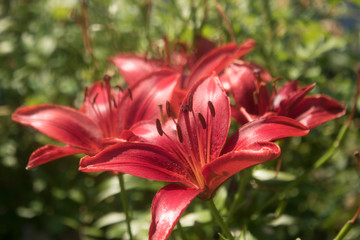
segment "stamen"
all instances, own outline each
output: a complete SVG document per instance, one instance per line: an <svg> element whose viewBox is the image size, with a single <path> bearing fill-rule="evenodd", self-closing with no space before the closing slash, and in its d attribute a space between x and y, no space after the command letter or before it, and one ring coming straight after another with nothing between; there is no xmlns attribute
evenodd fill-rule
<svg viewBox="0 0 360 240"><path fill-rule="evenodd" d="M187 104L183 104L185 105L181 105L181 111L183 111L185 113L189 112L189 105Z"/></svg>
<svg viewBox="0 0 360 240"><path fill-rule="evenodd" d="M215 115L215 109L213 103L210 101L208 101L208 106L210 110L212 116L214 117Z"/></svg>
<svg viewBox="0 0 360 240"><path fill-rule="evenodd" d="M119 85L114 86L121 92L123 92L123 88Z"/></svg>
<svg viewBox="0 0 360 240"><path fill-rule="evenodd" d="M113 95L111 95L111 98L113 102L115 108L117 109L117 104L115 99Z"/></svg>
<svg viewBox="0 0 360 240"><path fill-rule="evenodd" d="M92 104L94 105L99 94L100 93L96 93L96 94L93 99Z"/></svg>
<svg viewBox="0 0 360 240"><path fill-rule="evenodd" d="M156 119L156 127L158 132L160 136L163 136L163 132L164 133L162 129L160 120L158 119Z"/></svg>
<svg viewBox="0 0 360 240"><path fill-rule="evenodd" d="M198 117L202 126L203 129L206 129L206 122L204 116L200 113L198 113Z"/></svg>
<svg viewBox="0 0 360 240"><path fill-rule="evenodd" d="M103 79L107 84L111 79L111 77L109 75L105 74L103 78Z"/></svg>
<svg viewBox="0 0 360 240"><path fill-rule="evenodd" d="M188 99L189 111L193 111L193 96L194 95L190 94Z"/></svg>
<svg viewBox="0 0 360 240"><path fill-rule="evenodd" d="M166 113L168 118L172 117L171 116L170 102L168 101L166 101Z"/></svg>
<svg viewBox="0 0 360 240"><path fill-rule="evenodd" d="M85 101L88 95L88 88L86 85L84 88L84 101Z"/></svg>
<svg viewBox="0 0 360 240"><path fill-rule="evenodd" d="M178 124L176 124L176 128L178 137L180 142L182 143L183 141L182 131L180 125Z"/></svg>
<svg viewBox="0 0 360 240"><path fill-rule="evenodd" d="M130 88L126 89L128 90L130 99L133 100L132 91L131 92Z"/></svg>

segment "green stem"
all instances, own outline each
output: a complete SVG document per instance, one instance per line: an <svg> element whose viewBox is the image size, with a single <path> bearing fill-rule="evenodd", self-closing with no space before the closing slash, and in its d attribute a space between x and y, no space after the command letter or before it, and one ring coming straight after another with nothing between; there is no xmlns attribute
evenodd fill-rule
<svg viewBox="0 0 360 240"><path fill-rule="evenodd" d="M352 219L347 221L345 225L343 226L337 235L334 239L335 240L340 240L344 238L350 230L351 230L352 226L358 217L360 213L360 204L357 211L355 214Z"/></svg>
<svg viewBox="0 0 360 240"><path fill-rule="evenodd" d="M246 169L241 173L240 177L240 181L238 187L237 192L234 198L236 199L232 202L232 203L229 209L229 211L227 215L227 222L228 224L231 220L236 211L240 204L243 199L244 192L245 188L247 185L252 174L252 169Z"/></svg>
<svg viewBox="0 0 360 240"><path fill-rule="evenodd" d="M207 201L208 206L215 220L220 227L225 236L230 240L234 240L233 236L232 235L229 230L228 226L225 223L219 212L216 207L212 199L211 199Z"/></svg>
<svg viewBox="0 0 360 240"><path fill-rule="evenodd" d="M345 225L342 228L338 234L334 239L335 240L340 240L344 238L350 230L351 229L353 224L352 223L350 220L348 221L347 221Z"/></svg>
<svg viewBox="0 0 360 240"><path fill-rule="evenodd" d="M130 222L129 210L127 200L127 196L124 181L123 174L121 173L119 173L118 176L120 188L120 192L121 198L122 203L125 214L127 227L128 232L130 240L132 240L133 239Z"/></svg>

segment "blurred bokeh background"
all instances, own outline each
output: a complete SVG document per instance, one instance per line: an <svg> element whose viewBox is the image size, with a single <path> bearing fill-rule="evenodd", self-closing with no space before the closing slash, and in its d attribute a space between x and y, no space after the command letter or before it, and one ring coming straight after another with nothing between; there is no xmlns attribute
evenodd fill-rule
<svg viewBox="0 0 360 240"><path fill-rule="evenodd" d="M113 75L113 83L122 84L121 76L107 58L122 52L138 53L156 57L159 50L164 47L163 36L171 43L179 39L191 46L195 35L204 36L219 46L232 40L230 31L214 0L141 0L137 1L125 0L1 0L0 5L0 239L127 239L126 228L120 199L117 178L110 173L89 174L78 172L78 156L64 158L27 171L25 167L31 152L43 145L55 142L32 129L13 122L10 115L18 106L52 103L79 108L83 99L83 88L100 79L105 73ZM254 168L253 175L246 185L245 194L236 214L238 219L230 227L241 230L243 239L332 239L347 220L353 216L360 202L360 177L358 165L353 153L360 149L359 140L360 116L358 107L350 127L334 156L320 168L313 172L299 185L281 195L278 200L256 213L274 193L278 192L308 169L333 143L341 126L346 122L353 103L358 69L360 65L360 1L322 0L230 0L218 2L229 21L237 43L252 37L257 43L255 49L246 56L246 60L253 61L268 69L274 77L282 76L281 84L288 80L298 79L302 86L316 82L316 87L310 94L321 93L326 94L346 104L348 111L347 115L316 128L307 136L283 142L283 160L279 177L275 181L273 174L277 162L273 161ZM132 209L133 227L137 239L146 239L150 220L151 201L155 193L163 184L125 175L130 208ZM210 223L210 214L201 200L195 200L184 214L182 224L189 239L217 239L216 231ZM221 210L233 199L232 186L242 180L242 174L237 174L220 189L214 201ZM360 239L360 225L357 221L346 239ZM176 227L170 239L181 239Z"/></svg>

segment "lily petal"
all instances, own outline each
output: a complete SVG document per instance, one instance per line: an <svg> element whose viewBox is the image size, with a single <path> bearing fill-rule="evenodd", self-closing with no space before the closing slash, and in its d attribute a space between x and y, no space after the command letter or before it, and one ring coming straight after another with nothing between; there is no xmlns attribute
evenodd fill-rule
<svg viewBox="0 0 360 240"><path fill-rule="evenodd" d="M242 149L238 151L234 151L221 156L217 159L210 163L204 168L203 173L205 179L207 183L208 188L212 191L209 195L213 195L217 188L226 180L233 175L242 170L247 168L273 159L279 156L281 151L278 145L274 143L270 142L256 142L246 147L246 149Z"/></svg>
<svg viewBox="0 0 360 240"><path fill-rule="evenodd" d="M27 170L57 159L60 158L80 153L85 153L85 149L75 148L70 146L66 146L60 147L52 145L47 145L38 149L31 154L29 161L26 167Z"/></svg>
<svg viewBox="0 0 360 240"><path fill-rule="evenodd" d="M190 88L197 80L209 74L214 71L217 74L221 72L231 61L240 57L252 50L256 43L253 40L249 39L239 46L238 47L235 43L231 43L221 47L213 50L207 54L202 57L192 69L191 72L182 86L186 89Z"/></svg>
<svg viewBox="0 0 360 240"><path fill-rule="evenodd" d="M131 142L122 142L108 147L93 157L86 156L80 160L80 165L79 170L86 172L111 171L115 171L153 180L172 182L180 182L186 184L191 185L191 178L182 163L177 160L171 153L160 147L151 144L138 142L133 143Z"/></svg>
<svg viewBox="0 0 360 240"><path fill-rule="evenodd" d="M180 217L185 210L193 199L201 192L201 189L196 189L188 188L175 184L169 184L158 191L153 200L152 205L151 211L152 215L152 219L150 228L149 233L149 240L164 240L168 238L171 232L178 221Z"/></svg>
<svg viewBox="0 0 360 240"><path fill-rule="evenodd" d="M254 120L244 125L235 133L230 137L228 141L225 145L222 151L222 154L235 150L242 149L256 142L272 141L283 138L294 136L302 136L306 135L309 131L306 127L297 121L293 119L287 117L279 116L272 116L270 117L262 118Z"/></svg>
<svg viewBox="0 0 360 240"><path fill-rule="evenodd" d="M129 87L131 95L128 90L119 104L121 108L120 111L120 118L123 122L123 129L129 129L134 123L146 120L160 118L159 104L165 105L166 101L170 99L173 90L181 75L175 71L162 69L164 70L153 72L142 78Z"/></svg>
<svg viewBox="0 0 360 240"><path fill-rule="evenodd" d="M339 102L327 96L323 95L314 95L316 96L307 97L303 99L300 103L296 105L290 113L290 117L294 118L303 124L310 129L320 125L326 122L341 116L345 114L346 110L345 106Z"/></svg>
<svg viewBox="0 0 360 240"><path fill-rule="evenodd" d="M213 75L196 83L189 92L185 99L183 107L187 108L189 99L192 98L192 112L185 110L180 110L179 115L178 122L182 130L184 138L191 146L195 146L195 143L202 143L202 148L199 144L199 152L209 147L210 159L219 156L222 147L226 140L228 131L230 124L230 120L231 116L229 99L217 76ZM199 119L198 114L201 114L204 118L206 127L202 126L201 119Z"/></svg>
<svg viewBox="0 0 360 240"><path fill-rule="evenodd" d="M124 78L128 85L131 85L139 79L150 73L154 71L160 70L164 64L160 61L148 59L147 58L129 54L119 54L109 59L114 63Z"/></svg>
<svg viewBox="0 0 360 240"><path fill-rule="evenodd" d="M255 82L257 81L252 68L249 66L244 64L240 65L234 63L227 67L224 74L227 78L230 84L230 89L236 103L238 107L242 107L246 109L250 114L257 114L257 108L254 97L254 92L256 92L256 87Z"/></svg>
<svg viewBox="0 0 360 240"><path fill-rule="evenodd" d="M280 104L280 105L277 111L279 115L286 116L290 115L289 114L296 105L305 97L308 92L312 90L315 86L315 84L311 84L311 85L306 86L296 91L297 92L290 93L290 95L282 101L278 103ZM288 84L286 85L292 85L290 84L292 83Z"/></svg>
<svg viewBox="0 0 360 240"><path fill-rule="evenodd" d="M13 120L22 124L30 126L36 129L42 133L52 138L65 143L85 149L93 149L95 150L99 148L103 133L92 120L82 113L71 108L57 105L44 104L42 105L27 107L22 107L17 109L12 116Z"/></svg>

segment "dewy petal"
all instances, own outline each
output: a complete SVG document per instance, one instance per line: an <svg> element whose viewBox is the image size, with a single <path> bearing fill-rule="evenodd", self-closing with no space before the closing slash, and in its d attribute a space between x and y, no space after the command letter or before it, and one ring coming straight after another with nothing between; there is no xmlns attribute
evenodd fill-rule
<svg viewBox="0 0 360 240"><path fill-rule="evenodd" d="M19 108L13 113L12 118L13 120L22 124L30 126L36 129L42 133L52 138L64 143L86 149L95 149L99 148L100 142L103 136L103 134L96 124L85 115L82 113L71 108L57 105L45 104L31 107L23 107Z"/></svg>
<svg viewBox="0 0 360 240"><path fill-rule="evenodd" d="M346 110L345 106L341 103L327 96L323 95L317 95L313 96L304 98L301 102L294 107L288 116L297 120L303 124L310 129L311 129L326 122L341 116L345 114Z"/></svg>
<svg viewBox="0 0 360 240"><path fill-rule="evenodd" d="M152 205L151 211L152 215L152 219L150 228L149 233L149 240L164 240L168 238L171 232L178 221L180 217L190 203L201 191L200 189L196 189L188 188L175 184L169 184L158 191L153 200Z"/></svg>
<svg viewBox="0 0 360 240"><path fill-rule="evenodd" d="M222 154L232 151L242 149L256 142L272 141L283 138L294 136L301 136L306 135L309 131L306 127L297 121L293 119L287 117L279 116L272 116L270 117L262 118L254 120L244 125L235 133L229 138L222 151Z"/></svg>
<svg viewBox="0 0 360 240"><path fill-rule="evenodd" d="M231 61L240 57L252 50L256 43L253 40L249 39L239 46L234 43L230 43L224 46L215 49L210 52L202 57L192 69L189 75L183 84L183 88L187 89L191 87L196 81L205 76L213 72L217 74L221 72Z"/></svg>
<svg viewBox="0 0 360 240"><path fill-rule="evenodd" d="M133 142L123 142L108 147L93 157L87 156L81 159L79 170L86 172L113 171L125 173L144 178L161 181L174 182L182 182L180 183L191 185L191 178L182 163L178 161L175 157L163 148L147 143Z"/></svg>
<svg viewBox="0 0 360 240"><path fill-rule="evenodd" d="M129 54L119 54L109 59L114 63L117 67L121 74L124 78L128 85L131 85L139 79L150 73L154 71L160 70L164 64L160 61L148 59L147 58Z"/></svg>
<svg viewBox="0 0 360 240"><path fill-rule="evenodd" d="M192 108L193 112L185 112L180 109L178 122L182 130L183 136L189 143L191 145L191 143L199 143L199 138L202 143L203 148L199 151L203 151L206 147L210 148L211 159L218 156L226 140L228 131L230 124L230 105L229 100L217 76L213 75L209 77L198 81L192 88L184 100L184 106L188 105L188 100L192 95ZM206 129L203 129L198 117L199 112L204 117L206 124ZM215 116L213 116L209 107L209 101L213 105L215 112ZM189 116L189 123L187 123L187 116ZM200 132L200 139L197 133ZM197 151L195 148L193 151Z"/></svg>
<svg viewBox="0 0 360 240"><path fill-rule="evenodd" d="M132 97L127 90L127 92L120 103L120 118L123 122L123 129L129 129L134 123L146 120L160 118L159 104L165 106L166 101L170 99L173 90L176 84L179 79L180 75L174 71L164 69L149 74L143 78L139 80L129 87Z"/></svg>
<svg viewBox="0 0 360 240"><path fill-rule="evenodd" d="M220 157L214 161L205 166L203 173L205 179L210 192L211 196L214 192L223 182L236 173L251 166L265 162L274 159L280 155L280 150L279 146L274 143L268 142L256 142L243 149L239 150L230 152Z"/></svg>
<svg viewBox="0 0 360 240"><path fill-rule="evenodd" d="M79 153L85 153L85 149L75 148L70 146L66 146L60 147L52 145L47 145L38 149L31 154L29 161L26 167L27 170L57 159L60 158L67 156L73 155Z"/></svg>

